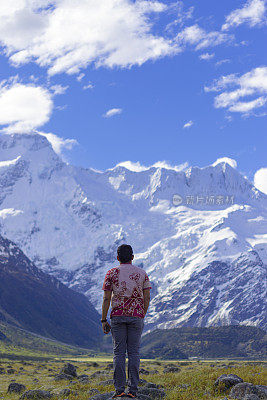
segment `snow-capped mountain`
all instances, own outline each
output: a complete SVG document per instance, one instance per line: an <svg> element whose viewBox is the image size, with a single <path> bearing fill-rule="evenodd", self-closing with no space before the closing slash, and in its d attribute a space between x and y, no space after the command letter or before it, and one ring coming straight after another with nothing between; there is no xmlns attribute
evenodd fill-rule
<svg viewBox="0 0 267 400"><path fill-rule="evenodd" d="M116 256L117 245L130 242L135 252L135 264L142 266L148 273L153 286L151 304L146 319L146 329L157 327L174 327L183 325L204 326L237 323L266 326L263 309L265 292L267 253L267 196L258 190L239 172L224 162L202 168L192 167L182 171L152 167L138 172L119 166L102 172L72 166L62 161L45 137L37 134L0 135L0 233L16 243L37 266L58 277L69 286L86 294L100 312L102 300L101 286L107 269L117 265Z"/></svg>

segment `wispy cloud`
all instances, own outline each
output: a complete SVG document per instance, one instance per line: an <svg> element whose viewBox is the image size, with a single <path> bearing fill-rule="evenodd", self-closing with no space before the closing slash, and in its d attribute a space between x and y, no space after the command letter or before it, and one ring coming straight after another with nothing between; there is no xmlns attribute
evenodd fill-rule
<svg viewBox="0 0 267 400"><path fill-rule="evenodd" d="M193 127L191 126L195 123L191 120L189 121L183 125L183 129L187 129L191 127Z"/></svg>
<svg viewBox="0 0 267 400"><path fill-rule="evenodd" d="M122 109L120 108L114 108L110 109L103 114L103 117L108 118L110 118L111 117L122 113Z"/></svg>
<svg viewBox="0 0 267 400"><path fill-rule="evenodd" d="M217 66L218 66L232 62L229 60L231 59L223 59L218 61L214 64Z"/></svg>
<svg viewBox="0 0 267 400"><path fill-rule="evenodd" d="M88 84L83 86L83 90L93 89L94 87L94 86L91 82L89 83Z"/></svg>
<svg viewBox="0 0 267 400"><path fill-rule="evenodd" d="M216 53L210 53L212 54L208 53L204 53L202 54L198 57L202 60L209 60L213 58L214 58L215 54Z"/></svg>
<svg viewBox="0 0 267 400"><path fill-rule="evenodd" d="M221 92L219 95L215 96L214 103L215 108L225 108L232 112L238 112L244 114L248 114L254 109L262 107L267 101L267 67L258 67L245 74L239 76L236 74L232 74L224 76L217 80L209 87L205 87L205 92Z"/></svg>
<svg viewBox="0 0 267 400"><path fill-rule="evenodd" d="M50 89L53 93L55 95L64 94L69 87L70 86L63 86L59 84L58 84L51 86Z"/></svg>
<svg viewBox="0 0 267 400"><path fill-rule="evenodd" d="M234 36L227 33L223 33L218 31L207 32L196 24L191 26L187 27L183 30L177 35L176 39L178 43L182 48L188 45L194 46L195 50L200 50L209 47L213 47L219 45L223 43L228 43L233 42Z"/></svg>
<svg viewBox="0 0 267 400"><path fill-rule="evenodd" d="M234 10L226 17L226 23L222 26L222 30L229 30L229 29L240 25L245 23L252 27L266 23L265 12L266 8L265 7L265 0L248 0L246 4L242 8Z"/></svg>

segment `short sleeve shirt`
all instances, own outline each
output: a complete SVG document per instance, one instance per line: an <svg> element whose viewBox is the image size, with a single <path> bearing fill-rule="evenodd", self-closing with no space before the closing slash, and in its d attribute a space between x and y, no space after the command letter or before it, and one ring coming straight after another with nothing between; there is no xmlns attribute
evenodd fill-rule
<svg viewBox="0 0 267 400"><path fill-rule="evenodd" d="M111 312L110 317L115 316L132 316L144 318L144 303L143 290L152 288L149 278L146 272L141 268L131 264L121 264L118 266L107 271L102 288L104 290L108 290L112 291L111 304Z"/></svg>

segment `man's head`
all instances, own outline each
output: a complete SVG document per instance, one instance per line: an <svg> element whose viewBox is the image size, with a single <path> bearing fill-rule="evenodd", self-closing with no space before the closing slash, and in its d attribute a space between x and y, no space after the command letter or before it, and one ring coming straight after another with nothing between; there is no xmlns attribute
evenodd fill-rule
<svg viewBox="0 0 267 400"><path fill-rule="evenodd" d="M132 263L133 257L134 259L133 251L131 246L126 244L123 244L119 246L117 250L117 259L120 263L124 264L125 263Z"/></svg>

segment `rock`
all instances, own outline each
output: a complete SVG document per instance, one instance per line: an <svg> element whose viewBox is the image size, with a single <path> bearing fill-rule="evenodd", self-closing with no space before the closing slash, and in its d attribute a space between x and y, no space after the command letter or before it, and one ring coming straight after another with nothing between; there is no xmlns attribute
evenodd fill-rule
<svg viewBox="0 0 267 400"><path fill-rule="evenodd" d="M137 395L138 397L140 393L141 394L148 396L152 399L161 399L165 397L166 395L165 391L163 389L159 389L151 387L147 387L146 386L138 388L138 392Z"/></svg>
<svg viewBox="0 0 267 400"><path fill-rule="evenodd" d="M105 376L110 374L106 371L97 371L95 372L94 373L90 375L90 379L98 378L99 377L105 375Z"/></svg>
<svg viewBox="0 0 267 400"><path fill-rule="evenodd" d="M114 391L110 392L97 394L90 398L90 400L107 400L112 397L115 392L116 391ZM121 398L123 397L120 398L122 399L125 397ZM129 398L126 399L129 400Z"/></svg>
<svg viewBox="0 0 267 400"><path fill-rule="evenodd" d="M13 382L11 383L10 383L8 387L8 391L6 392L11 393L21 393L21 392L26 390L26 389L25 385L19 383Z"/></svg>
<svg viewBox="0 0 267 400"><path fill-rule="evenodd" d="M239 383L242 383L243 381L244 380L236 375L232 374L225 375L227 374L224 374L217 378L214 384L216 386L220 386L221 389L225 390L230 388Z"/></svg>
<svg viewBox="0 0 267 400"><path fill-rule="evenodd" d="M148 383L145 383L144 387L147 388L157 388L155 389L163 388L163 386L159 384L157 384L150 382L146 382Z"/></svg>
<svg viewBox="0 0 267 400"><path fill-rule="evenodd" d="M113 390L112 392L104 393L101 394L101 393L94 396L89 399L91 400L111 400L112 397L115 392ZM136 400L151 400L151 397L147 396L143 394L138 394ZM129 397L124 396L119 398L122 400L129 400Z"/></svg>
<svg viewBox="0 0 267 400"><path fill-rule="evenodd" d="M143 368L142 367L139 371L139 373L147 375L149 374L149 371Z"/></svg>
<svg viewBox="0 0 267 400"><path fill-rule="evenodd" d="M245 400L260 400L260 399L257 395L253 394L249 394L245 396L244 399Z"/></svg>
<svg viewBox="0 0 267 400"><path fill-rule="evenodd" d="M55 381L66 380L72 380L74 377L72 375L68 375L64 373L61 373L57 375L54 375L54 379Z"/></svg>
<svg viewBox="0 0 267 400"><path fill-rule="evenodd" d="M79 383L86 384L90 382L90 379L88 375L84 374L79 376L78 375L78 379Z"/></svg>
<svg viewBox="0 0 267 400"><path fill-rule="evenodd" d="M21 395L20 400L28 399L31 400L47 399L52 398L52 394L50 392L43 390L37 389L35 390L31 390L24 392L22 396Z"/></svg>
<svg viewBox="0 0 267 400"><path fill-rule="evenodd" d="M257 387L258 392L258 396L263 399L267 399L267 386L261 385L255 385L256 389Z"/></svg>
<svg viewBox="0 0 267 400"><path fill-rule="evenodd" d="M179 372L182 370L178 367L172 366L166 366L163 371L163 373L172 373Z"/></svg>
<svg viewBox="0 0 267 400"><path fill-rule="evenodd" d="M63 374L69 375L73 377L77 377L77 374L76 369L77 369L73 364L69 363L68 363L64 365L61 370L60 373Z"/></svg>
<svg viewBox="0 0 267 400"><path fill-rule="evenodd" d="M230 398L243 400L243 398L247 395L255 394L257 396L261 399L267 399L267 397L266 390L267 390L266 386L261 385L257 385L255 386L250 383L245 382L237 384L233 387L232 388L230 392Z"/></svg>

